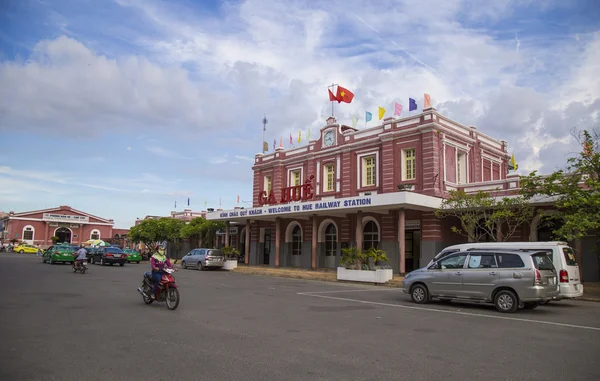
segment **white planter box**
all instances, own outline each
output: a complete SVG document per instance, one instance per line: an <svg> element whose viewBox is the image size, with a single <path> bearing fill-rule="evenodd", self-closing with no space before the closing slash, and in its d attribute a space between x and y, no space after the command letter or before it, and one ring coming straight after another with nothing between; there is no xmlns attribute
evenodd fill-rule
<svg viewBox="0 0 600 381"><path fill-rule="evenodd" d="M343 267L337 267L337 279L341 280L362 282L377 283L385 283L393 279L393 269L378 269L373 271L371 270L353 270L347 269Z"/></svg>
<svg viewBox="0 0 600 381"><path fill-rule="evenodd" d="M238 264L237 260L227 260L225 261L224 261L222 269L227 270L232 270L236 268L237 268Z"/></svg>

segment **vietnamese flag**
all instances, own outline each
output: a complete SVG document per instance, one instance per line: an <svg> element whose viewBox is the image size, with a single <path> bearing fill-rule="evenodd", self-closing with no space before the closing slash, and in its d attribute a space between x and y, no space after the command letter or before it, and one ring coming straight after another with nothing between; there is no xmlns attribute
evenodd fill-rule
<svg viewBox="0 0 600 381"><path fill-rule="evenodd" d="M347 103L351 103L352 100L354 96L354 94L350 91L340 86L337 87L337 92L336 96L338 103L343 102Z"/></svg>
<svg viewBox="0 0 600 381"><path fill-rule="evenodd" d="M336 96L332 93L330 89L328 89L329 97L330 101L335 101L337 100Z"/></svg>

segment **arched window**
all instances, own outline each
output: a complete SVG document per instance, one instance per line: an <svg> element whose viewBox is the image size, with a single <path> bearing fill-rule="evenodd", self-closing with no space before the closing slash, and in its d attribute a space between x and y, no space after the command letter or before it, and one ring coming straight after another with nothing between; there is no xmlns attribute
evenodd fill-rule
<svg viewBox="0 0 600 381"><path fill-rule="evenodd" d="M90 239L93 240L99 240L100 238L100 231L96 229L93 229L90 235Z"/></svg>
<svg viewBox="0 0 600 381"><path fill-rule="evenodd" d="M336 254L337 238L337 234L336 227L332 222L326 227L325 234L325 256L335 256Z"/></svg>
<svg viewBox="0 0 600 381"><path fill-rule="evenodd" d="M33 226L29 225L28 225L24 227L22 233L22 237L23 241L33 241L34 239L34 234L35 230Z"/></svg>
<svg viewBox="0 0 600 381"><path fill-rule="evenodd" d="M373 221L368 221L364 227L363 232L363 250L367 250L373 247L373 248L377 249L379 244L379 230L377 224Z"/></svg>
<svg viewBox="0 0 600 381"><path fill-rule="evenodd" d="M292 255L301 255L302 253L302 233L301 229L299 225L296 225L293 230L292 233Z"/></svg>

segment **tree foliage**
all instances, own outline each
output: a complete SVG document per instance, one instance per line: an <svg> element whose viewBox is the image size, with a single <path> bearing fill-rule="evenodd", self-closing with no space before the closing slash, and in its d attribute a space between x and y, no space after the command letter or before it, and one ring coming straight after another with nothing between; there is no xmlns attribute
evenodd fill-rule
<svg viewBox="0 0 600 381"><path fill-rule="evenodd" d="M140 224L131 228L128 236L131 241L135 243L143 243L152 254L156 245L165 242L176 242L181 236L181 230L185 223L184 221L165 217L158 219L150 219L142 221Z"/></svg>
<svg viewBox="0 0 600 381"><path fill-rule="evenodd" d="M181 238L187 238L195 245L200 246L200 240L202 236L202 229L203 225L206 220L201 217L196 217L190 221L190 223L185 225L181 230Z"/></svg>
<svg viewBox="0 0 600 381"><path fill-rule="evenodd" d="M514 234L519 226L530 222L534 214L534 208L524 196L493 197L489 192L479 191L470 195L461 190L450 190L450 198L444 199L439 209L435 211L435 215L439 218L455 217L459 222L460 226L455 225L451 226L452 231L466 237L472 242L478 242L487 235L494 241L499 238L503 241L508 241Z"/></svg>
<svg viewBox="0 0 600 381"><path fill-rule="evenodd" d="M556 171L549 175L538 175L536 170L527 176L521 177L520 181L522 194L526 199L541 202L547 201L553 203L555 208L559 211L559 216L563 222L553 233L557 236L567 240L577 239L589 234L600 234L600 133L596 131L589 132L585 130L580 133L573 131L573 135L582 149L574 156L567 159L566 169Z"/></svg>
<svg viewBox="0 0 600 381"><path fill-rule="evenodd" d="M207 220L201 217L196 217L181 229L181 238L188 238L200 246L211 248L215 246L216 235L218 231L226 229L226 225L224 222L218 221Z"/></svg>

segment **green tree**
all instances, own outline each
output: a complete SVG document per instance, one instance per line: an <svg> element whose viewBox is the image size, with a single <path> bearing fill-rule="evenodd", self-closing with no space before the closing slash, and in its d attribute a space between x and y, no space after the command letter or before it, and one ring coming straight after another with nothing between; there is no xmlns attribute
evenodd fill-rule
<svg viewBox="0 0 600 381"><path fill-rule="evenodd" d="M202 224L200 230L200 238L203 246L209 248L215 248L216 235L218 231L222 231L226 229L226 225L225 222L219 221L205 220Z"/></svg>
<svg viewBox="0 0 600 381"><path fill-rule="evenodd" d="M182 227L181 232L181 237L189 239L195 246L201 246L199 242L202 236L202 226L206 220L201 217L197 217L193 219L189 223Z"/></svg>
<svg viewBox="0 0 600 381"><path fill-rule="evenodd" d="M514 196L496 197L487 192L481 191L472 194L468 194L461 190L451 190L449 198L445 199L439 209L435 210L435 215L439 218L453 217L455 221L458 220L458 224L451 226L451 231L466 237L472 242L479 242L483 237L488 236L495 240L499 238L504 241L508 241L514 234L519 226L530 222L534 215L535 209L525 197L518 195ZM499 228L501 233L498 238Z"/></svg>
<svg viewBox="0 0 600 381"><path fill-rule="evenodd" d="M526 199L537 202L551 202L559 212L557 218L561 219L563 223L553 232L555 236L568 240L578 239L588 234L600 235L600 135L598 131L584 131L580 133L574 132L572 133L582 149L574 156L567 159L566 169L556 171L549 175L539 175L534 171L520 179L521 193Z"/></svg>
<svg viewBox="0 0 600 381"><path fill-rule="evenodd" d="M185 223L184 221L165 217L158 219L150 219L142 221L140 224L131 228L128 237L133 243L143 243L148 249L151 255L152 253L153 255L155 246L164 242L177 242L181 237L181 231Z"/></svg>

